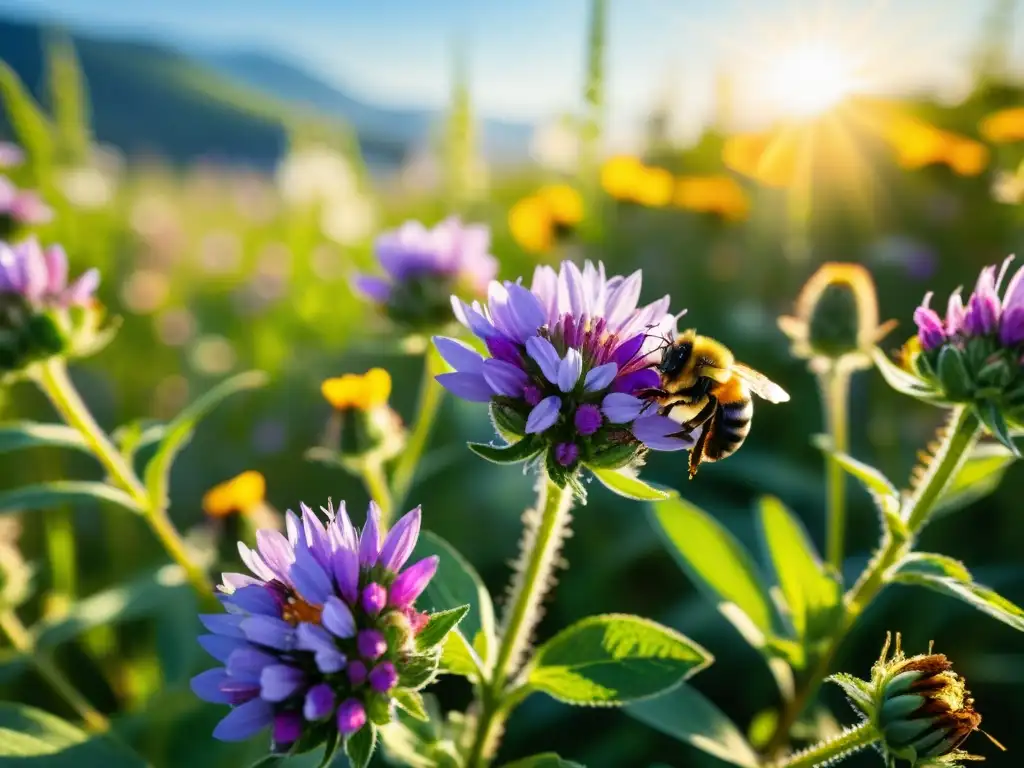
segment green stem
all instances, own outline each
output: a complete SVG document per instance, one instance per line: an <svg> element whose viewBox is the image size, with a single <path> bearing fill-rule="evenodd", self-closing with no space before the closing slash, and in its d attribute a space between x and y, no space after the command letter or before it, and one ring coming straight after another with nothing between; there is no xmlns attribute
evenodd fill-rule
<svg viewBox="0 0 1024 768"><path fill-rule="evenodd" d="M774 764L774 768L811 768L830 764L843 758L878 741L881 737L869 721L865 721L831 740L827 740L807 749L792 755L783 761Z"/></svg>
<svg viewBox="0 0 1024 768"><path fill-rule="evenodd" d="M385 474L381 463L377 461L362 462L360 473L367 491L372 500L377 504L380 509L382 526L386 529L390 524L393 517L394 505Z"/></svg>
<svg viewBox="0 0 1024 768"><path fill-rule="evenodd" d="M13 647L30 658L37 671L66 702L79 714L88 730L99 733L107 732L110 728L110 724L106 717L92 706L89 702L62 673L53 661L45 652L35 649L32 636L13 611L8 610L0 613L0 629L9 639Z"/></svg>
<svg viewBox="0 0 1024 768"><path fill-rule="evenodd" d="M143 516L169 555L184 571L201 598L212 603L214 599L213 588L204 570L194 562L181 536L168 516L165 507L154 502L130 465L95 420L70 379L63 360L55 359L42 365L38 383L67 424L77 429L83 436L92 452L108 472L113 483L128 493L142 511Z"/></svg>
<svg viewBox="0 0 1024 768"><path fill-rule="evenodd" d="M820 374L818 378L825 419L832 450L841 453L848 453L849 372L838 365L831 365L826 372ZM844 557L844 546L846 522L846 472L836 458L830 455L827 459L827 544L826 549L828 562L838 573L842 572Z"/></svg>
<svg viewBox="0 0 1024 768"><path fill-rule="evenodd" d="M969 406L958 406L951 414L947 431L937 452L913 493L905 502L901 514L909 532L909 538L898 539L887 533L881 546L853 586L844 597L845 611L833 635L803 684L786 708L766 749L766 754L771 754L787 743L790 729L817 692L828 672L833 657L858 618L884 587L889 570L913 548L915 536L925 524L936 503L969 455L981 432L981 422Z"/></svg>
<svg viewBox="0 0 1024 768"><path fill-rule="evenodd" d="M73 510L66 507L47 510L44 516L47 553L50 567L53 594L62 603L73 600L76 592L76 575L77 569Z"/></svg>
<svg viewBox="0 0 1024 768"><path fill-rule="evenodd" d="M408 439L404 450L396 462L391 482L392 496L396 508L401 508L404 503L415 477L416 470L422 457L443 399L444 389L435 379L435 375L442 371L438 354L431 345L424 355L424 368L413 429Z"/></svg>
<svg viewBox="0 0 1024 768"><path fill-rule="evenodd" d="M571 488L560 488L545 477L539 481L537 508L530 512L522 543L517 575L513 581L508 605L502 621L498 651L490 679L483 684L474 740L467 765L471 768L481 768L489 762L498 746L516 689L515 684L507 685L519 669L540 615L539 607L552 585L552 575L557 563L559 552L568 530L573 494Z"/></svg>

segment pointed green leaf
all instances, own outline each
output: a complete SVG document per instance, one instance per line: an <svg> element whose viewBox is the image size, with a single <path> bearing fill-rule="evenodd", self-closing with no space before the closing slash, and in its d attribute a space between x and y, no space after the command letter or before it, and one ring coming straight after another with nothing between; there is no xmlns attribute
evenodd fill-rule
<svg viewBox="0 0 1024 768"><path fill-rule="evenodd" d="M393 694L396 705L416 719L422 722L429 722L429 717L422 695L418 692L405 689L396 689Z"/></svg>
<svg viewBox="0 0 1024 768"><path fill-rule="evenodd" d="M345 739L345 752L352 768L366 768L369 764L376 746L377 735L375 726L369 723L354 734Z"/></svg>
<svg viewBox="0 0 1024 768"><path fill-rule="evenodd" d="M777 582L789 611L790 618L798 638L813 640L831 629L842 595L842 590L837 580L828 574L802 525L779 500L773 497L763 497L760 503L757 518L761 540L775 573Z"/></svg>
<svg viewBox="0 0 1024 768"><path fill-rule="evenodd" d="M710 664L713 658L706 650L678 632L641 617L619 614L605 614L586 618L564 630L539 648L531 662L526 678L529 685L564 703L593 706L615 706L656 695L670 689Z"/></svg>
<svg viewBox="0 0 1024 768"><path fill-rule="evenodd" d="M944 346L940 352L938 362L938 376L946 393L951 399L962 400L970 396L973 386L972 382L963 358L963 353L954 346Z"/></svg>
<svg viewBox="0 0 1024 768"><path fill-rule="evenodd" d="M142 758L120 743L106 737L87 734L69 723L49 713L18 704L3 702L0 706L0 766L38 766L44 768L144 768L147 764Z"/></svg>
<svg viewBox="0 0 1024 768"><path fill-rule="evenodd" d="M14 131L18 142L25 151L35 182L43 183L45 171L53 165L54 146L53 131L49 121L11 67L0 60L0 96L8 118L8 122Z"/></svg>
<svg viewBox="0 0 1024 768"><path fill-rule="evenodd" d="M36 447L57 447L88 451L89 447L79 431L64 425L21 421L0 423L0 453Z"/></svg>
<svg viewBox="0 0 1024 768"><path fill-rule="evenodd" d="M331 729L324 746L324 754L322 759L319 764L319 768L329 768L333 763L341 744L340 735L336 729Z"/></svg>
<svg viewBox="0 0 1024 768"><path fill-rule="evenodd" d="M1009 427L1000 408L995 402L988 401L975 405L975 411L979 418L992 436L1016 458L1020 459L1021 455L1011 435Z"/></svg>
<svg viewBox="0 0 1024 768"><path fill-rule="evenodd" d="M635 475L623 470L605 469L592 467L588 467L595 477L608 489L621 496L631 499L643 501L660 501L670 498L670 493L648 484Z"/></svg>
<svg viewBox="0 0 1024 768"><path fill-rule="evenodd" d="M458 607L431 614L427 623L416 636L416 643L418 651L425 651L433 648L443 642L447 636L469 612L470 607L467 603Z"/></svg>
<svg viewBox="0 0 1024 768"><path fill-rule="evenodd" d="M1015 457L1000 444L986 443L976 447L962 467L944 491L932 512L933 516L949 513L965 507L981 499L995 491Z"/></svg>
<svg viewBox="0 0 1024 768"><path fill-rule="evenodd" d="M249 371L237 375L223 381L200 397L188 406L166 425L166 432L155 453L146 466L144 479L147 490L153 502L160 505L164 504L167 496L167 485L172 464L176 456L188 443L198 422L211 410L223 400L236 393L260 387L267 383L268 377L262 371Z"/></svg>
<svg viewBox="0 0 1024 768"><path fill-rule="evenodd" d="M585 768L581 764L571 761L565 760L555 753L548 752L527 757L504 765L503 768Z"/></svg>
<svg viewBox="0 0 1024 768"><path fill-rule="evenodd" d="M710 515L684 499L674 497L668 500L652 504L649 510L654 523L685 572L705 596L716 604L720 612L731 621L750 644L759 648L765 645L765 636L773 632L774 611L767 586L763 582L753 559L744 547Z"/></svg>
<svg viewBox="0 0 1024 768"><path fill-rule="evenodd" d="M760 764L758 757L736 725L712 703L693 687L684 684L663 695L630 705L625 708L626 713L649 726L673 738L691 745L719 759L744 768L757 768Z"/></svg>
<svg viewBox="0 0 1024 768"><path fill-rule="evenodd" d="M893 577L893 581L904 584L923 586L938 592L957 598L983 612L1020 631L1024 631L1024 610L989 588L972 582L964 582L951 578L919 572L897 572Z"/></svg>
<svg viewBox="0 0 1024 768"><path fill-rule="evenodd" d="M441 656L440 649L436 649L426 653L419 654L409 657L401 667L399 677L399 685L404 688L419 690L431 683L437 677Z"/></svg>
<svg viewBox="0 0 1024 768"><path fill-rule="evenodd" d="M104 502L112 503L136 513L142 513L141 508L128 494L105 483L88 481L65 481L61 480L42 483L17 488L0 493L0 514L28 510L45 510L64 505Z"/></svg>
<svg viewBox="0 0 1024 768"><path fill-rule="evenodd" d="M470 610L460 622L460 632L469 640L483 662L487 662L496 645L494 606L488 591L472 565L449 543L432 532L424 531L419 538L412 556L413 562L432 555L439 557L438 569L418 603L419 607L433 611L444 611L469 604Z"/></svg>
<svg viewBox="0 0 1024 768"><path fill-rule="evenodd" d="M443 671L465 677L475 682L484 679L484 672L483 665L478 655L466 639L462 632L456 629L447 635L442 651L440 664Z"/></svg>
<svg viewBox="0 0 1024 768"><path fill-rule="evenodd" d="M510 445L501 446L479 443L468 443L469 450L481 457L496 464L517 464L532 458L540 453L544 446L543 442L534 435L530 435Z"/></svg>
<svg viewBox="0 0 1024 768"><path fill-rule="evenodd" d="M71 41L65 36L50 40L46 48L47 69L50 104L55 124L55 138L58 143L61 161L70 165L82 165L88 163L92 144L89 132L88 101L80 67Z"/></svg>
<svg viewBox="0 0 1024 768"><path fill-rule="evenodd" d="M833 458L843 469L860 482L870 492L875 495L899 497L899 491L880 471L842 452L833 450L824 440L816 440L814 445Z"/></svg>
<svg viewBox="0 0 1024 768"><path fill-rule="evenodd" d="M926 382L906 371L891 360L885 352L876 346L872 351L872 357L877 368L890 387L903 394L931 402L942 402L943 396L928 386Z"/></svg>
<svg viewBox="0 0 1024 768"><path fill-rule="evenodd" d="M873 694L870 683L845 673L837 673L826 679L840 686L848 697L851 703L861 714L870 715L873 709Z"/></svg>
<svg viewBox="0 0 1024 768"><path fill-rule="evenodd" d="M972 575L962 562L946 555L922 552L913 552L903 557L894 570L892 575L907 574L922 574L949 578L962 582L969 583L973 581Z"/></svg>

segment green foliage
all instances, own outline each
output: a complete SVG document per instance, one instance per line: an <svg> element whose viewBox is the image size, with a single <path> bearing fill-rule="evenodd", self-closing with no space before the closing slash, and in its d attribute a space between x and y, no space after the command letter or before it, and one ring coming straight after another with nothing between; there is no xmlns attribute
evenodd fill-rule
<svg viewBox="0 0 1024 768"><path fill-rule="evenodd" d="M466 604L455 608L431 614L426 625L416 636L416 644L419 651L427 651L443 643L449 635L470 610L470 606Z"/></svg>
<svg viewBox="0 0 1024 768"><path fill-rule="evenodd" d="M37 447L57 447L88 451L88 445L78 430L64 425L21 421L13 421L0 424L0 453L8 452Z"/></svg>
<svg viewBox="0 0 1024 768"><path fill-rule="evenodd" d="M85 85L75 51L69 39L55 36L47 45L47 67L50 107L53 117L57 150L62 162L76 165L88 162L91 149L91 144L88 97L85 91Z"/></svg>
<svg viewBox="0 0 1024 768"><path fill-rule="evenodd" d="M48 173L54 162L54 148L53 129L48 119L33 99L12 68L0 60L0 98L5 108L8 120L14 131L18 141L25 151L33 178L38 183L44 183L48 178Z"/></svg>
<svg viewBox="0 0 1024 768"><path fill-rule="evenodd" d="M394 698L397 706L419 721L425 722L429 722L429 716L422 696L419 692L405 689L397 689L394 693Z"/></svg>
<svg viewBox="0 0 1024 768"><path fill-rule="evenodd" d="M367 768L376 746L377 736L377 728L372 724L368 723L354 734L346 738L344 746L346 755L352 768Z"/></svg>
<svg viewBox="0 0 1024 768"><path fill-rule="evenodd" d="M1006 451L1002 446L994 444L983 444L976 447L968 459L944 491L933 512L933 516L949 513L965 507L987 496L995 491L1010 466L1015 461L1015 457Z"/></svg>
<svg viewBox="0 0 1024 768"><path fill-rule="evenodd" d="M69 723L48 713L18 704L0 703L0 766L36 766L48 768L143 768L147 762L126 747L107 737L88 735Z"/></svg>
<svg viewBox="0 0 1024 768"><path fill-rule="evenodd" d="M198 423L211 410L224 399L239 392L263 386L267 381L267 375L258 371L249 371L235 376L220 383L191 404L169 423L154 455L146 466L144 478L147 490L153 503L157 505L164 505L167 495L167 489L171 467L176 456L189 442Z"/></svg>
<svg viewBox="0 0 1024 768"><path fill-rule="evenodd" d="M596 706L616 706L656 695L670 689L710 664L713 658L707 651L681 634L641 617L617 614L587 617L564 630L536 650L526 677L528 685L568 704Z"/></svg>
<svg viewBox="0 0 1024 768"><path fill-rule="evenodd" d="M0 514L28 510L43 510L55 508L65 504L75 504L105 502L114 504L136 513L142 512L137 503L126 493L102 482L60 480L28 485L0 493Z"/></svg>
<svg viewBox="0 0 1024 768"><path fill-rule="evenodd" d="M669 498L670 494L645 482L635 475L623 470L609 469L590 467L590 471L606 488L619 495L629 499L644 501L659 501Z"/></svg>
<svg viewBox="0 0 1024 768"><path fill-rule="evenodd" d="M543 440L535 435L530 435L512 444L504 446L497 446L479 443L468 443L469 449L480 457L497 464L517 464L537 456L544 448Z"/></svg>
<svg viewBox="0 0 1024 768"><path fill-rule="evenodd" d="M689 744L722 760L744 768L755 768L760 765L758 756L733 722L703 695L685 683L664 695L628 705L625 710L628 714L662 733Z"/></svg>
<svg viewBox="0 0 1024 768"><path fill-rule="evenodd" d="M918 569L911 568L907 570L899 570L891 576L894 582L903 584L922 586L958 599L1020 631L1024 631L1024 610L991 589L968 580L937 575Z"/></svg>
<svg viewBox="0 0 1024 768"><path fill-rule="evenodd" d="M583 768L581 764L563 759L554 753L542 753L508 763L503 766L503 768Z"/></svg>

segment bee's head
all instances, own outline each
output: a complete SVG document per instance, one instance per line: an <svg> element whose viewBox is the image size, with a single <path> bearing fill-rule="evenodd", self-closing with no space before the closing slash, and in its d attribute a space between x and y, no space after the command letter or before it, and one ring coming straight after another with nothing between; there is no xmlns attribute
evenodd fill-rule
<svg viewBox="0 0 1024 768"><path fill-rule="evenodd" d="M691 358L694 345L684 336L665 348L658 366L658 370L663 376L670 377L677 376L685 369Z"/></svg>

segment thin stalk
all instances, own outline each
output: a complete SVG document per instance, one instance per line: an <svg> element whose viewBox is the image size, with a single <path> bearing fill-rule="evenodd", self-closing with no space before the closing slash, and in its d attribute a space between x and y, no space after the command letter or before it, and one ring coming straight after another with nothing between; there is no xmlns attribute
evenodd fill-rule
<svg viewBox="0 0 1024 768"><path fill-rule="evenodd" d="M75 541L73 509L62 507L46 511L44 518L46 545L54 596L64 604L73 600L77 590L77 562Z"/></svg>
<svg viewBox="0 0 1024 768"><path fill-rule="evenodd" d="M392 497L382 465L377 461L369 461L362 464L360 472L369 497L380 507L381 523L385 529L389 526L394 514L394 506Z"/></svg>
<svg viewBox="0 0 1024 768"><path fill-rule="evenodd" d="M88 730L98 733L107 732L110 728L110 723L104 715L94 708L81 692L66 678L47 653L34 648L32 636L12 610L0 612L0 629L9 639L13 647L28 657L37 671L47 682L80 716Z"/></svg>
<svg viewBox="0 0 1024 768"><path fill-rule="evenodd" d="M424 368L420 386L417 409L413 429L409 436L404 450L396 462L392 477L391 488L392 498L397 509L402 507L414 480L416 471L425 449L443 399L444 389L435 379L435 375L441 372L438 355L431 345L424 354Z"/></svg>
<svg viewBox="0 0 1024 768"><path fill-rule="evenodd" d="M865 721L836 737L792 755L780 762L773 764L773 768L811 768L830 764L875 743L880 739L880 735L870 722Z"/></svg>
<svg viewBox="0 0 1024 768"><path fill-rule="evenodd" d="M765 750L770 755L788 743L790 729L817 692L828 673L831 662L840 645L859 617L885 586L887 572L913 548L915 537L926 522L937 501L969 455L981 432L981 422L969 406L959 406L952 411L946 435L927 470L914 492L905 503L901 514L911 535L905 540L898 540L887 533L882 545L853 586L844 597L845 611L834 633L816 664L784 711L775 731Z"/></svg>
<svg viewBox="0 0 1024 768"><path fill-rule="evenodd" d="M569 488L560 488L545 477L539 482L536 512L530 513L533 519L525 531L518 573L513 582L508 605L501 624L499 645L491 678L483 686L474 740L467 765L471 768L483 768L496 751L515 692L514 683L511 689L506 685L518 671L539 618L541 604L552 585L552 578L561 546L568 529L574 492Z"/></svg>
<svg viewBox="0 0 1024 768"><path fill-rule="evenodd" d="M818 379L826 426L833 452L848 453L849 371L833 363ZM838 461L831 455L826 458L827 466L827 544L826 549L828 562L839 574L843 571L846 518L846 472Z"/></svg>
<svg viewBox="0 0 1024 768"><path fill-rule="evenodd" d="M38 380L40 387L67 424L77 429L85 439L91 451L105 468L114 484L126 491L142 511L143 516L169 555L185 572L190 582L203 599L213 601L213 588L204 570L193 561L183 539L168 516L165 508L153 501L132 468L96 421L69 378L64 361L55 359L43 364Z"/></svg>

